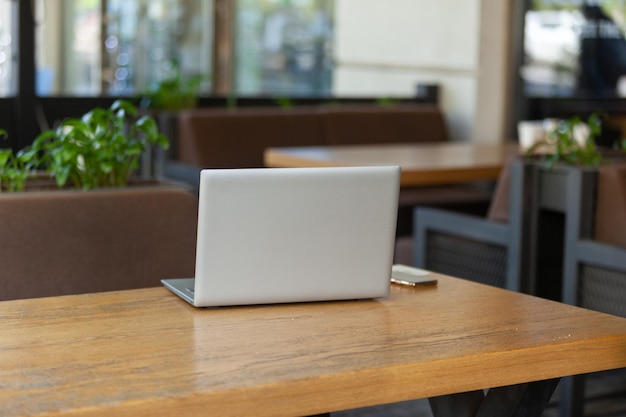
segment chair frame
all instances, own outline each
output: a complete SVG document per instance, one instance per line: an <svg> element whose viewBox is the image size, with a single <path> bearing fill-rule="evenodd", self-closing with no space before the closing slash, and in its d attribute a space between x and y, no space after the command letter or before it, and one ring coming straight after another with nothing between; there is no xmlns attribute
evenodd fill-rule
<svg viewBox="0 0 626 417"><path fill-rule="evenodd" d="M509 223L502 223L472 216L436 209L417 207L414 212L414 234L416 241L414 252L414 259L416 266L426 268L427 235L429 231L441 232L484 243L507 247L507 260L505 288L512 290L534 293L533 282L534 260L531 242L534 238L536 220L533 209L536 205L533 199L534 195L530 188L535 182L536 171L533 163L520 160L516 160L511 163L509 202Z"/></svg>
<svg viewBox="0 0 626 417"><path fill-rule="evenodd" d="M568 196L567 207L567 218L565 238L563 302L574 305L578 305L580 301L580 295L578 290L579 278L579 265L584 264L613 269L626 272L626 249L601 242L593 241L594 209L595 198L585 198L589 196L595 196L598 176L597 171L588 171L574 170L570 175L569 188L574 191Z"/></svg>
<svg viewBox="0 0 626 417"><path fill-rule="evenodd" d="M586 170L579 168L570 168L568 177L567 190L571 191L566 195L564 211L566 216L563 269L563 286L562 301L568 304L575 305L581 305L580 282L580 266L584 264L611 269L626 273L626 249L592 240L593 236L594 218L598 176L597 170ZM585 376L575 376L562 379L560 389L561 394L560 407L560 416L565 417L582 417L584 413Z"/></svg>

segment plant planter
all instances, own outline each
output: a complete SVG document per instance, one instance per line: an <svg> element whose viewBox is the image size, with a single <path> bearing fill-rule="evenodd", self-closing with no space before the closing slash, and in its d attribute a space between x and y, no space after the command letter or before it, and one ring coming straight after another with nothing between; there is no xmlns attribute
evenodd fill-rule
<svg viewBox="0 0 626 417"><path fill-rule="evenodd" d="M591 225L576 224L576 220L581 218L579 213L573 210L591 211L595 202L595 185L598 171L597 167L575 166L559 163L549 168L543 161L528 162L534 164L537 171L535 184L530 188L534 205L533 214L534 218L532 228L535 235L533 239L531 259L536 263L533 269L535 276L530 280L536 284L536 295L555 300L561 300L562 296L563 256L566 245L571 236L577 235L582 227L590 227ZM583 201L574 201L579 197Z"/></svg>
<svg viewBox="0 0 626 417"><path fill-rule="evenodd" d="M567 192L569 188L578 186L584 177L593 177L594 181L598 170L596 167L583 167L560 164L556 164L552 167L547 167L538 161L539 176L538 177L539 184L538 189L538 203L540 208L552 210L563 213L567 211L569 200L571 193ZM593 201L593 194L585 197Z"/></svg>
<svg viewBox="0 0 626 417"><path fill-rule="evenodd" d="M58 191L66 190L84 191L74 187L70 182L60 189L52 175L42 172L38 172L29 176L26 186L23 192L48 191ZM129 179L128 184L124 187L107 187L97 188L93 190L108 189L139 188L140 187L176 187L185 189L189 191L193 192L192 188L186 184L176 181L155 178L153 177L144 178L139 176L134 176ZM18 193L21 191L9 191L4 187L2 187L0 195L7 193Z"/></svg>

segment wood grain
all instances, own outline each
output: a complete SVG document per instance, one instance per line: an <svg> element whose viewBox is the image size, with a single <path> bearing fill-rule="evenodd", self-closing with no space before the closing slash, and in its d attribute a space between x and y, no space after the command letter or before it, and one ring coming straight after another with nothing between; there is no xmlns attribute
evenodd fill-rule
<svg viewBox="0 0 626 417"><path fill-rule="evenodd" d="M195 309L162 288L5 302L0 303L0 408L3 416L175 416L216 415L299 416L545 379L626 366L626 319L615 317L440 275L438 287L409 288L393 287L389 299L360 301Z"/></svg>
<svg viewBox="0 0 626 417"><path fill-rule="evenodd" d="M264 162L267 167L318 167L368 165L398 165L402 167L401 186L416 186L461 183L496 179L507 160L520 152L517 144L436 143L416 144L357 145L349 146L270 148L265 151Z"/></svg>

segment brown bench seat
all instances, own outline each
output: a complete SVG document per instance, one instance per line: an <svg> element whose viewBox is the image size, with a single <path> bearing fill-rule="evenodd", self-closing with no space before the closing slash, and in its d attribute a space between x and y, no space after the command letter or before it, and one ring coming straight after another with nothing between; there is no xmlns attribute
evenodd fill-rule
<svg viewBox="0 0 626 417"><path fill-rule="evenodd" d="M442 114L435 105L361 106L313 106L284 109L274 108L211 109L205 108L187 110L180 113L177 140L177 161L201 168L236 168L263 167L263 150L272 147L318 146L359 144L388 143L439 142L448 140L447 132Z"/></svg>
<svg viewBox="0 0 626 417"><path fill-rule="evenodd" d="M198 199L187 190L174 187L147 187L143 188L106 189L89 191L34 191L0 194L0 233L10 241L0 252L0 301L5 300L64 295L159 286L161 278L192 277L194 273Z"/></svg>

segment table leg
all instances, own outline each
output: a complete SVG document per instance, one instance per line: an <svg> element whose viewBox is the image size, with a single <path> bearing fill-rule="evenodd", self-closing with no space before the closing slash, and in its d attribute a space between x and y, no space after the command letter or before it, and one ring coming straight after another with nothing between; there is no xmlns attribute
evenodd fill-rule
<svg viewBox="0 0 626 417"><path fill-rule="evenodd" d="M485 398L485 396L482 390L476 391L454 394L453 394L429 398L429 403L434 417L475 417L481 405Z"/></svg>
<svg viewBox="0 0 626 417"><path fill-rule="evenodd" d="M503 417L540 417L547 405L560 379L547 380L490 389L486 395L481 391L476 391L430 398L429 401L434 417L484 417L497 415Z"/></svg>

